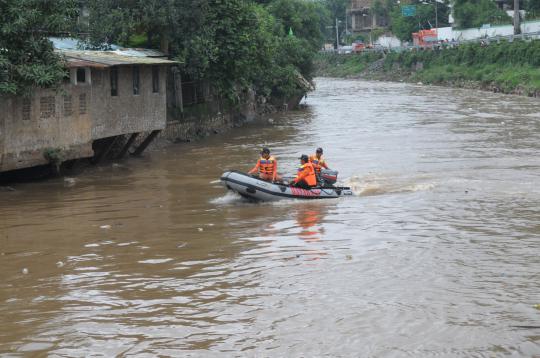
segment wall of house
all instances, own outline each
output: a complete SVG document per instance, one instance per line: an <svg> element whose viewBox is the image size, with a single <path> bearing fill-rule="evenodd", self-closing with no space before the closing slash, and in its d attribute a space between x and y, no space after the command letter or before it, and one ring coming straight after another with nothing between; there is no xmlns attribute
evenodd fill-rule
<svg viewBox="0 0 540 358"><path fill-rule="evenodd" d="M91 117L93 125L92 132L92 139L99 139L124 134L164 129L166 125L166 66L159 66L159 93L153 93L152 82L152 66L146 65L139 65L140 86L139 95L133 95L133 66L118 66L118 96L111 96L110 69L92 69L92 106Z"/></svg>
<svg viewBox="0 0 540 358"><path fill-rule="evenodd" d="M91 122L89 118L90 88L88 84L78 85L67 83L58 91L51 89L35 89L30 98L16 97L0 97L0 167L0 171L5 171L29 167L49 163L44 154L48 148L61 150L60 154L64 160L92 156L91 137Z"/></svg>

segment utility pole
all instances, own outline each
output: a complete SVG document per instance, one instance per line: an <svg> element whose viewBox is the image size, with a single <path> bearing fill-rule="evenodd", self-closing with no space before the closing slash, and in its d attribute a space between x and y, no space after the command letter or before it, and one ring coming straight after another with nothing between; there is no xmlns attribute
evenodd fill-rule
<svg viewBox="0 0 540 358"><path fill-rule="evenodd" d="M517 35L521 33L520 26L520 21L519 4L519 0L514 0L514 14L513 18L514 22L514 35Z"/></svg>
<svg viewBox="0 0 540 358"><path fill-rule="evenodd" d="M438 0L435 0L435 14L436 18L435 19L435 23L437 31L438 33Z"/></svg>
<svg viewBox="0 0 540 358"><path fill-rule="evenodd" d="M435 19L437 42L438 40L438 0L435 0L434 4L435 6Z"/></svg>
<svg viewBox="0 0 540 358"><path fill-rule="evenodd" d="M339 49L339 35L338 24L338 20L336 16L335 20L336 24L335 26L336 32L336 49Z"/></svg>
<svg viewBox="0 0 540 358"><path fill-rule="evenodd" d="M349 44L348 43L348 36L347 38L348 34L348 21L347 14L348 16L347 10L346 8L345 13L345 42L346 40L345 45Z"/></svg>

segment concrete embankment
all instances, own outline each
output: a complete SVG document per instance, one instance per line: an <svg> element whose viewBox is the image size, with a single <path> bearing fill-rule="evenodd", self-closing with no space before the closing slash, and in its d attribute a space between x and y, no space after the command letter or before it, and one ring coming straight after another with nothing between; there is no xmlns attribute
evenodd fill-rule
<svg viewBox="0 0 540 358"><path fill-rule="evenodd" d="M468 44L457 47L447 47L399 52L340 55L330 54L320 54L317 62L318 76L357 78L381 80L416 82L454 87L472 88L504 93L540 97L540 40L533 41L516 41L511 43L504 41L487 44Z"/></svg>

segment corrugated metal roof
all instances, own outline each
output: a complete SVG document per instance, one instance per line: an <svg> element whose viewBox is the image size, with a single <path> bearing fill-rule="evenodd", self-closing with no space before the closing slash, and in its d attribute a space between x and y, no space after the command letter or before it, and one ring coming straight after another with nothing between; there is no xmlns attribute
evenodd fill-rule
<svg viewBox="0 0 540 358"><path fill-rule="evenodd" d="M60 50L88 50L87 44L85 42L75 38L67 37L49 37L48 39L52 42L55 49ZM108 45L103 44L112 50L116 50L120 49L120 46L112 44Z"/></svg>
<svg viewBox="0 0 540 358"><path fill-rule="evenodd" d="M120 55L132 56L139 57L165 57L167 56L163 53L159 51L151 49L131 48L121 48L114 51L114 52L119 54Z"/></svg>
<svg viewBox="0 0 540 358"><path fill-rule="evenodd" d="M67 58L67 67L70 68L84 67L101 68L105 68L109 67L109 66L101 64L94 62L87 61L73 58Z"/></svg>
<svg viewBox="0 0 540 358"><path fill-rule="evenodd" d="M178 62L160 58L141 56L128 56L124 54L120 54L116 51L85 51L65 50L57 51L67 57L68 62L74 60L81 60L93 63L100 64L94 67L105 67L137 64L142 65L167 64L174 64Z"/></svg>

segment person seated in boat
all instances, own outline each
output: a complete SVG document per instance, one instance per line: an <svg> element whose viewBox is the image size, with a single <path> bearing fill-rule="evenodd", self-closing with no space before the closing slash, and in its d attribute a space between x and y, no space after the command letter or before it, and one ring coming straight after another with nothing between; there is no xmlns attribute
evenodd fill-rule
<svg viewBox="0 0 540 358"><path fill-rule="evenodd" d="M261 150L261 156L257 162L254 168L252 168L247 174L253 174L258 173L259 178L263 180L270 181L274 181L279 180L279 176L277 174L277 162L275 158L270 155L270 150L266 147Z"/></svg>
<svg viewBox="0 0 540 358"><path fill-rule="evenodd" d="M309 161L313 164L316 174L319 175L322 168L329 169L328 165L327 165L323 156L323 149L319 147L319 148L316 149L316 154L309 157Z"/></svg>
<svg viewBox="0 0 540 358"><path fill-rule="evenodd" d="M309 161L309 157L304 154L299 158L301 164L298 169L297 175L296 176L292 183L293 186L297 186L306 189L310 188L317 185L317 180L313 164Z"/></svg>

